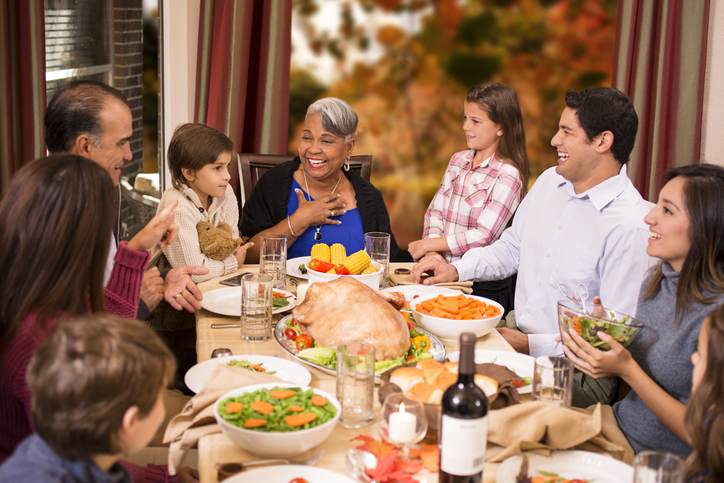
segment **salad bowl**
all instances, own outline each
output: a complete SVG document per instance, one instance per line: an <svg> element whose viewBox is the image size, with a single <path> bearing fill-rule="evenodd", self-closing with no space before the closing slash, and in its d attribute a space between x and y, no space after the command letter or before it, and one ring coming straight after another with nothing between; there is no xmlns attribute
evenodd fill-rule
<svg viewBox="0 0 724 483"><path fill-rule="evenodd" d="M604 315L597 316L587 313L584 309L573 302L568 300L560 300L558 304L558 313L559 327L561 334L571 328L596 349L605 351L610 349L610 345L598 337L597 333L602 331L609 335L624 346L629 345L643 326L638 320L626 314L607 308L603 308Z"/></svg>

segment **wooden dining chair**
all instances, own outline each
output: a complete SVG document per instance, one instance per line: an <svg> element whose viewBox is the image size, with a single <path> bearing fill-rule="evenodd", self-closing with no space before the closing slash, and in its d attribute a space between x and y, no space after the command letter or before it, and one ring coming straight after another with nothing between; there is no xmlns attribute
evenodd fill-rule
<svg viewBox="0 0 724 483"><path fill-rule="evenodd" d="M243 153L239 155L239 169L241 174L240 179L241 180L240 193L242 196L241 202L242 206L250 196L254 186L264 173L276 166L292 159L291 155L273 155L263 154ZM368 181L370 180L372 164L372 155L356 155L350 157L350 169L358 174L363 178Z"/></svg>

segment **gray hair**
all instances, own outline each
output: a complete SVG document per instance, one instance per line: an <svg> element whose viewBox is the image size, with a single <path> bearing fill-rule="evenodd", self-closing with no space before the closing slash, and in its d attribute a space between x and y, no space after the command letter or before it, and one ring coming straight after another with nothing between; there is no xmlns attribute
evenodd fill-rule
<svg viewBox="0 0 724 483"><path fill-rule="evenodd" d="M349 104L341 99L332 97L326 97L316 101L309 106L306 112L305 118L311 114L316 113L320 114L323 128L328 131L340 137L344 137L345 141L349 141L353 138L357 128L358 121L358 117Z"/></svg>

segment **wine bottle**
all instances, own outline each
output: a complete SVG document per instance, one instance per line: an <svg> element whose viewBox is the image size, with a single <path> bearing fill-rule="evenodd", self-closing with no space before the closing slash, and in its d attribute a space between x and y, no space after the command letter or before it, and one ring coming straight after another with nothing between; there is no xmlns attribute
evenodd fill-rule
<svg viewBox="0 0 724 483"><path fill-rule="evenodd" d="M442 398L441 409L442 413L439 436L440 462L439 483L481 483L482 479L487 437L487 423L488 403L486 395L474 382L475 367L474 354L476 338L474 333L461 333L460 342L459 373L456 383L447 389Z"/></svg>

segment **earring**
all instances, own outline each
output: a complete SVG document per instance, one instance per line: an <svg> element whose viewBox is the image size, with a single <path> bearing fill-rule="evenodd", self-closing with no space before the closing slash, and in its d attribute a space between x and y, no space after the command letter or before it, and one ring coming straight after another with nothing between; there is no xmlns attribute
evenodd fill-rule
<svg viewBox="0 0 724 483"><path fill-rule="evenodd" d="M503 134L503 132L502 131L498 131L497 134L497 136L501 137Z"/></svg>
<svg viewBox="0 0 724 483"><path fill-rule="evenodd" d="M349 162L350 158L348 157L347 157L344 162L343 168L345 171L349 171L350 170L350 166Z"/></svg>

